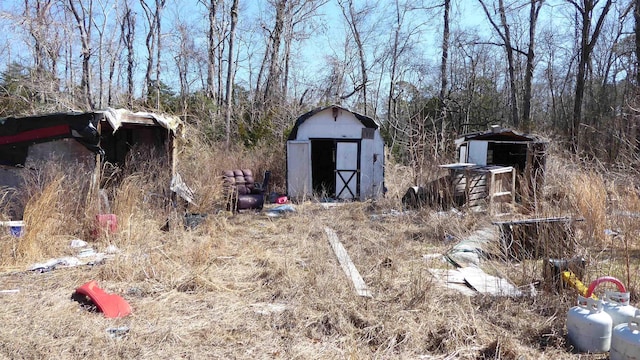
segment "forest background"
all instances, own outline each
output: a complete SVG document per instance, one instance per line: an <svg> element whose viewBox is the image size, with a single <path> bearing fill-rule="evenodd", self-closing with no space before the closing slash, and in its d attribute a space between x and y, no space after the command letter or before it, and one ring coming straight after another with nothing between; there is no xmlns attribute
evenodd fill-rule
<svg viewBox="0 0 640 360"><path fill-rule="evenodd" d="M546 219L565 215L585 219L577 224L575 253L589 260L584 282L606 275L624 279L633 304L638 304L640 284L638 158L640 0L14 0L0 0L0 117L113 107L173 114L185 120L188 133L177 169L195 191L199 207L188 210L209 215L196 230L175 226L167 232L167 201L160 194L170 180L145 170L159 168L155 157L136 157L130 173L117 173L122 180L109 195L119 231L96 238L96 247L114 244L123 252L101 265L25 274L26 265L73 252L68 247L70 237L90 238L96 214L81 194L90 194L78 169L49 161L50 176L38 171L26 172L25 210L26 236L0 235L0 260L3 288L20 290L0 298L0 354L8 358L86 358L90 356L117 358L319 358L532 359L603 358L576 353L566 339L565 312L576 303L573 289L559 294L542 291L540 297L465 296L440 289L430 269L446 270L451 266L430 255L447 253L458 240L491 224L490 213L395 212L406 189L437 174L439 163L456 160L451 140L461 134L499 125L551 137L544 194L533 216ZM314 107L338 104L378 120L390 152L385 167L386 197L376 202L356 202L326 210L310 201L296 205L295 215L275 218L251 214L228 217L222 182L213 175L242 165L260 174L272 170L271 183L282 186L285 180L284 142L297 117ZM98 279L106 291L124 295L136 315L114 321L81 315L68 293L89 279ZM543 259L516 263L500 259L482 261L489 274L511 274L510 281L533 294L543 278ZM356 296L326 242L328 226L338 234L375 295L373 299ZM545 244L562 244L566 236L550 232L535 238ZM129 331L123 342L104 334L115 327ZM183 219L174 211L169 220Z"/></svg>
<svg viewBox="0 0 640 360"><path fill-rule="evenodd" d="M615 162L637 152L638 87L640 83L638 68L640 0L401 0L385 1L363 0L189 0L41 0L0 1L0 117L49 112L117 107L177 114L213 146L282 144L298 115L318 106L339 104L376 119L396 160L415 167L428 158L446 156L451 139L462 133L484 129L493 124L547 134L568 150L586 157Z"/></svg>

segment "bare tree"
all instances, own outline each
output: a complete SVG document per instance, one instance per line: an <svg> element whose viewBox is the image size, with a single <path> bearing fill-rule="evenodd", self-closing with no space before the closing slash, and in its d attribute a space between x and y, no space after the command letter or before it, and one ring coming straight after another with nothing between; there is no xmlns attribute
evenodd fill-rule
<svg viewBox="0 0 640 360"><path fill-rule="evenodd" d="M268 45L265 54L265 58L268 59L268 71L262 98L267 101L269 97L273 97L272 93L276 83L280 76L279 52L284 28L285 12L287 4L287 0L278 0L276 4L276 12L274 26L270 33Z"/></svg>
<svg viewBox="0 0 640 360"><path fill-rule="evenodd" d="M387 115L389 121L394 122L397 120L397 112L396 110L394 92L397 79L397 70L399 57L406 47L406 38L405 40L405 44L401 44L401 40L400 38L406 14L406 7L402 8L400 5L398 0L395 0L395 25L394 29L393 42L391 46L391 60L389 75L390 82L387 103Z"/></svg>
<svg viewBox="0 0 640 360"><path fill-rule="evenodd" d="M529 29L529 37L528 50L526 56L526 66L524 84L523 106L522 117L522 125L525 130L529 129L531 118L532 83L534 73L535 59L535 36L537 20L542 6L545 0L530 0Z"/></svg>
<svg viewBox="0 0 640 360"><path fill-rule="evenodd" d="M591 31L592 18L594 17L594 11L601 0L582 0L580 3L576 0L566 0L573 5L580 16L581 25L580 40L580 45L578 57L578 69L576 79L574 106L570 131L572 150L577 153L580 151L580 142L579 127L582 120L582 104L584 95L587 69L589 65L591 54L603 26L606 17L612 5L612 0L607 0L602 7L596 23L595 28Z"/></svg>
<svg viewBox="0 0 640 360"><path fill-rule="evenodd" d="M56 2L52 0L24 0L24 11L22 16L19 21L25 25L27 31L33 40L32 45L35 76L33 80L38 90L38 95L41 101L47 100L49 94L59 91L59 83L57 75L58 67L58 61L62 45L60 33L60 27L55 17Z"/></svg>
<svg viewBox="0 0 640 360"><path fill-rule="evenodd" d="M116 47L113 41L113 37L109 36L105 42L105 36L107 32L107 27L109 19L109 14L112 8L109 4L104 2L104 0L98 0L102 22L100 25L96 17L92 17L91 21L95 29L98 33L98 44L97 48L98 58L98 95L97 99L99 108L103 107L105 85L104 78L104 68L106 61L106 54L110 55L111 59L115 59L120 51ZM110 81L108 87L109 99L110 97ZM111 61L111 63L115 63L115 61Z"/></svg>
<svg viewBox="0 0 640 360"><path fill-rule="evenodd" d="M216 19L218 8L222 1L214 0L200 0L207 7L208 13L208 25L207 48L208 63L207 64L207 80L206 93L209 98L214 98L216 94L215 87L216 70L215 67L217 59L216 49L218 48L219 34L217 28L217 19Z"/></svg>
<svg viewBox="0 0 640 360"><path fill-rule="evenodd" d="M238 0L233 0L230 13L231 17L231 22L229 36L228 59L228 63L226 87L225 102L226 103L225 120L226 130L225 128L226 142L226 147L229 148L231 139L231 124L232 104L232 100L234 80L234 46L236 27L238 20Z"/></svg>
<svg viewBox="0 0 640 360"><path fill-rule="evenodd" d="M127 68L126 72L127 76L127 91L126 95L127 105L131 108L133 104L134 82L133 78L134 74L134 53L135 17L127 1L125 3L124 10L120 22L121 40L127 50Z"/></svg>
<svg viewBox="0 0 640 360"><path fill-rule="evenodd" d="M159 94L160 90L160 66L161 44L161 13L167 0L154 0L154 8L152 9L147 0L139 0L144 12L149 27L145 41L148 55L146 71L145 75L146 95L150 95L152 88L156 93L156 108L160 109L160 98ZM154 71L154 56L155 58L155 81L151 78Z"/></svg>
<svg viewBox="0 0 640 360"><path fill-rule="evenodd" d="M640 97L640 0L636 0L629 5L633 6L635 45L635 86L634 96L637 102ZM632 109L633 115L629 123L628 128L629 146L634 152L638 144L637 136L638 128L637 121L640 116L640 110L636 109Z"/></svg>
<svg viewBox="0 0 640 360"><path fill-rule="evenodd" d="M288 96L291 71L291 49L295 42L300 41L307 38L308 34L305 30L298 30L306 25L310 30L313 26L312 21L318 9L330 0L294 0L289 2L287 6L284 27L284 46L282 58L283 65L282 78L282 93Z"/></svg>
<svg viewBox="0 0 640 360"><path fill-rule="evenodd" d="M162 10L165 6L166 0L156 0L156 15L155 13L157 35L156 36L156 49L157 53L156 58L156 70L155 74L156 94L156 101L157 99L156 108L157 110L161 110L160 103L160 83L161 63L162 46L161 38L162 40L161 23L161 14Z"/></svg>
<svg viewBox="0 0 640 360"><path fill-rule="evenodd" d="M449 0L444 0L443 7L444 7L443 24L443 31L442 50L440 72L440 77L441 83L439 95L439 101L441 109L441 128L440 141L441 145L439 150L444 152L444 141L446 132L448 115L447 112L446 94L448 86L448 80L447 67L448 63L449 41L450 34L449 27L449 16L451 4Z"/></svg>
<svg viewBox="0 0 640 360"><path fill-rule="evenodd" d="M28 0L24 0L24 18L30 34L33 39L33 43L34 67L37 72L42 73L44 72L44 66L43 62L46 58L45 44L46 42L46 34L48 31L48 14L53 4L53 0L37 0L32 3Z"/></svg>
<svg viewBox="0 0 640 360"><path fill-rule="evenodd" d="M82 1L74 0L68 0L68 7L77 22L77 27L80 34L82 49L82 74L81 87L83 90L86 104L89 109L93 109L94 105L91 88L91 57L92 53L91 44L91 35L93 12L93 0Z"/></svg>
<svg viewBox="0 0 640 360"><path fill-rule="evenodd" d="M399 108L403 107L405 92L408 89L413 89L413 85L409 86L407 82L403 80L402 74L407 71L406 68L411 52L414 48L417 36L421 34L421 30L424 25L422 22L414 23L411 22L411 12L415 10L427 10L420 8L416 8L411 0L403 2L396 0L393 5L393 22L391 26L393 30L388 52L388 61L389 63L387 72L389 80L386 109L387 115L387 126L391 140L390 147L395 143L396 139L400 133L404 132L404 124L400 124L404 119L400 119L399 114L407 115L405 110Z"/></svg>
<svg viewBox="0 0 640 360"><path fill-rule="evenodd" d="M308 29L319 7L326 4L329 0L269 0L275 11L272 28L267 28L263 23L262 28L267 33L266 45L253 87L255 88L254 106L257 105L256 110L265 105L282 104L288 96L290 85L291 65L291 50L296 42L306 38Z"/></svg>
<svg viewBox="0 0 640 360"><path fill-rule="evenodd" d="M441 82L440 86L439 99L444 112L446 112L445 100L448 83L447 78L448 78L447 71L449 44L450 31L449 30L449 16L451 5L451 0L444 0L443 6L444 8L443 27L442 53L441 57L440 78Z"/></svg>
<svg viewBox="0 0 640 360"><path fill-rule="evenodd" d="M635 47L636 61L640 63L640 0L635 0L634 15L634 21ZM636 86L638 90L638 95L640 95L640 71L636 71ZM640 65L638 65L637 68L640 69Z"/></svg>
<svg viewBox="0 0 640 360"><path fill-rule="evenodd" d="M498 84L504 80L504 73L503 68L504 58L491 49L495 45L482 42L477 32L454 30L452 38L449 55L450 77L450 92L448 96L448 104L450 123L451 128L458 133L464 133L481 128L493 123L498 120L510 117L510 106Z"/></svg>
<svg viewBox="0 0 640 360"><path fill-rule="evenodd" d="M517 98L517 93L515 67L514 52L515 50L512 43L510 27L507 21L506 12L503 0L498 0L498 11L500 18L500 25L494 20L486 5L484 0L478 0L482 7L490 23L502 41L500 45L504 47L507 61L510 89L511 115L511 120L515 127L519 127L519 114Z"/></svg>
<svg viewBox="0 0 640 360"><path fill-rule="evenodd" d="M178 33L178 43L179 51L175 57L176 66L178 70L178 76L180 87L180 97L183 114L186 114L188 106L188 99L190 91L190 82L188 76L191 64L191 60L196 52L194 43L189 26L184 23L179 23L175 26Z"/></svg>
<svg viewBox="0 0 640 360"><path fill-rule="evenodd" d="M367 71L367 64L365 54L363 41L361 35L361 28L368 11L367 7L357 12L354 7L353 0L337 0L342 10L343 15L349 27L357 49L360 68L360 75L359 84L355 85L353 93L360 91L362 92L363 112L366 116L368 111L367 100L367 86L369 81Z"/></svg>

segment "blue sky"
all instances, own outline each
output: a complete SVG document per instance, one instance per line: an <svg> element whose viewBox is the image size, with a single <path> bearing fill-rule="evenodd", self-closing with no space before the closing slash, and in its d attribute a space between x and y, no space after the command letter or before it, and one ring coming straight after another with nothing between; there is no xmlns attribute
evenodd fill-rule
<svg viewBox="0 0 640 360"><path fill-rule="evenodd" d="M294 74L299 83L316 82L326 75L327 58L333 56L344 57L344 43L347 38L348 30L336 0L332 0L322 6L316 19L320 27L315 31L309 33L309 38L297 44L292 59L298 71ZM255 71L259 65L265 37L261 25L268 29L273 26L267 16L271 10L266 0L240 0L240 17L238 47L240 51L240 66L238 70L238 83L248 84L250 71ZM441 14L417 9L408 20L409 28L419 28L421 32L412 39L415 48L410 60L424 65L425 72L437 71L441 48ZM23 0L0 0L0 72L9 61L30 61L31 56L25 43L29 39L27 34L15 31L14 19L8 18L6 14L20 14L24 5ZM207 23L206 9L195 0L168 0L163 25L163 33L170 33L172 24L182 21L189 24L190 32L202 52L204 48ZM451 15L452 31L466 31L471 34L478 34L488 41L494 34L476 0L453 0L453 7ZM365 31L370 31L371 41L366 44L369 65L375 62L375 58L382 50L381 43L392 35L392 28L386 22L393 19L383 16L371 19ZM559 11L555 6L562 0L547 0L539 22L539 30L548 27L561 27L567 18L567 10ZM170 50L180 45L180 39L174 36L165 36L163 45L168 51L162 60L163 72L167 77L162 80L177 89L176 77L169 75L175 62ZM138 42L137 65L140 75L146 63L146 52L144 45L145 22L140 9L141 17L137 20ZM522 6L521 19L513 19L514 26L527 22L528 6ZM393 4L391 1L379 1L380 6ZM73 60L80 61L79 53ZM101 1L93 0L97 7ZM421 79L408 79L415 82Z"/></svg>

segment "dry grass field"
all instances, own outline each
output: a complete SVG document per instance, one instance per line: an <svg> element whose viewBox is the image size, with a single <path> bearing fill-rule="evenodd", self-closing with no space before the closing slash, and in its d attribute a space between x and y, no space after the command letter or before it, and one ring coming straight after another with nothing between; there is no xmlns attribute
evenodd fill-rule
<svg viewBox="0 0 640 360"><path fill-rule="evenodd" d="M209 214L201 225L191 230L180 225L180 215L172 212L170 231L161 231L168 214L159 196L153 196L157 180L136 172L129 174L113 192L112 210L118 217L118 232L93 239L89 234L96 204L78 194L85 185L60 169L34 183L27 202L25 235L17 239L5 232L0 233L0 290L19 290L0 294L0 358L13 359L180 359L601 359L607 356L576 354L566 342L566 313L576 300L576 293L569 289L557 294L538 287L537 295L513 298L483 295L469 296L441 287L427 269L452 267L440 258L426 255L443 253L471 231L490 224L492 219L485 213L439 213L434 210L403 211L400 199L410 182L410 169L389 162L386 169L387 195L383 200L325 208L312 200L293 205L296 211L280 217L267 217L265 212L232 214L225 212L219 175L222 169L240 166L253 168L258 173L271 168L275 190L284 187L284 155L277 150L226 152L191 144L181 153L180 171L197 193L198 207L191 211ZM519 216L572 216L584 218L575 232L578 253L588 260L585 282L606 274L618 277L631 289L633 305L638 302L638 232L640 228L629 214L640 212L640 202L631 170L607 171L575 162L554 153L549 160L544 205L540 213ZM132 306L132 314L122 319L107 319L70 299L75 288L94 279L108 292L121 295ZM33 263L76 254L68 244L79 237L99 252L114 244L119 251L99 264L54 269L43 273L26 270ZM531 283L542 279L540 262L507 262L496 259L482 261L485 271L505 277L526 291ZM357 296L330 248L325 230L334 229L372 292L372 299ZM604 234L607 228L620 232L616 238ZM124 329L113 337L108 329Z"/></svg>

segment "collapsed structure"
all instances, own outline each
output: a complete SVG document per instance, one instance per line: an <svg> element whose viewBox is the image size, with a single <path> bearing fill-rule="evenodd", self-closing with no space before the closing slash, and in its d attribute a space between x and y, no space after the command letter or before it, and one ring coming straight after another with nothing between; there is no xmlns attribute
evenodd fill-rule
<svg viewBox="0 0 640 360"><path fill-rule="evenodd" d="M143 112L132 113L126 109L109 109L87 112L59 113L21 117L11 117L0 119L0 187L14 188L18 194L25 178L24 172L35 170L52 160L71 168L88 169L91 185L94 189L100 186L102 163L109 163L119 167L124 166L128 159L140 152L139 157L157 156L161 161L163 170L167 172L172 180L175 174L175 154L174 139L180 128L181 122L178 118ZM11 208L11 217L20 218L24 209L19 202L13 201Z"/></svg>

